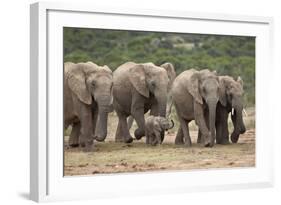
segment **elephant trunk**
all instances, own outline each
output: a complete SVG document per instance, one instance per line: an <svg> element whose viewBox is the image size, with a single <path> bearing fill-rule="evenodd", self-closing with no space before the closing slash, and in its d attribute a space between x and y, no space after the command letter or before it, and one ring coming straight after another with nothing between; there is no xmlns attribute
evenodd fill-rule
<svg viewBox="0 0 281 205"><path fill-rule="evenodd" d="M161 99L160 97L158 101L159 109L159 116L164 117L166 117L166 111L167 101L166 97L161 97Z"/></svg>
<svg viewBox="0 0 281 205"><path fill-rule="evenodd" d="M104 141L107 135L107 130L108 112L112 111L111 110L110 105L110 97L108 96L103 96L99 98L98 103L98 118L96 126L95 135L97 141Z"/></svg>
<svg viewBox="0 0 281 205"><path fill-rule="evenodd" d="M158 112L159 116L164 117L166 117L166 110L167 102L166 93L162 93L164 94L160 94L156 95L156 98L158 103L159 113ZM161 143L163 142L165 133L164 132L163 130L160 135L161 135Z"/></svg>
<svg viewBox="0 0 281 205"><path fill-rule="evenodd" d="M209 144L210 148L211 147L214 145L216 133L215 130L216 113L216 108L218 100L216 99L212 99L207 102L209 111L209 129L211 134L211 138Z"/></svg>
<svg viewBox="0 0 281 205"><path fill-rule="evenodd" d="M241 106L235 106L234 109L234 113L231 113L231 118L233 122L234 128L233 133L231 135L231 141L236 144L239 139L239 135L245 133L246 129L243 120L243 115L242 117L243 107Z"/></svg>
<svg viewBox="0 0 281 205"><path fill-rule="evenodd" d="M171 126L167 129L172 129L174 126L174 122L175 121L171 120Z"/></svg>

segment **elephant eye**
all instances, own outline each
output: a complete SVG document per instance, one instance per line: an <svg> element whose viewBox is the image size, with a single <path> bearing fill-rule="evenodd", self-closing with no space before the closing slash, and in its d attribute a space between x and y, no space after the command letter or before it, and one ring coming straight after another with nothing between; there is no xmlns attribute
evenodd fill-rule
<svg viewBox="0 0 281 205"><path fill-rule="evenodd" d="M94 82L96 81L92 81L91 85L94 87L96 83Z"/></svg>

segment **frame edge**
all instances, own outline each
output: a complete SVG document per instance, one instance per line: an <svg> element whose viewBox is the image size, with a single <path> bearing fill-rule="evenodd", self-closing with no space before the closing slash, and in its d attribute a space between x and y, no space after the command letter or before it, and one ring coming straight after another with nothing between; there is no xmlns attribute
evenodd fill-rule
<svg viewBox="0 0 281 205"><path fill-rule="evenodd" d="M39 3L35 3L30 5L30 195L30 199L39 202L39 183L38 157L39 153L38 146L38 70L37 68L39 60L38 55L38 46L39 40L38 36L39 24Z"/></svg>

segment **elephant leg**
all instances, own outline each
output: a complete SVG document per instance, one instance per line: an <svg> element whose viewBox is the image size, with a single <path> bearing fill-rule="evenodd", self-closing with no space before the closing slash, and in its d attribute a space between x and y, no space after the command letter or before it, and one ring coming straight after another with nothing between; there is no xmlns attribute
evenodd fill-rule
<svg viewBox="0 0 281 205"><path fill-rule="evenodd" d="M124 142L122 130L121 124L119 119L118 121L117 130L116 131L115 138L115 142Z"/></svg>
<svg viewBox="0 0 281 205"><path fill-rule="evenodd" d="M157 103L154 99L155 103L154 101L152 105L151 104L150 115L157 116L159 115L159 108Z"/></svg>
<svg viewBox="0 0 281 205"><path fill-rule="evenodd" d="M184 140L184 144L189 147L190 145L191 147L192 142L191 144L191 139L189 133L188 123L181 117L180 116L178 112L179 119L180 125L180 126L182 130Z"/></svg>
<svg viewBox="0 0 281 205"><path fill-rule="evenodd" d="M228 122L228 113L226 109L220 109L219 116L218 120L219 119L216 123L216 138L217 144L229 144L229 139Z"/></svg>
<svg viewBox="0 0 281 205"><path fill-rule="evenodd" d="M222 138L221 138L222 140L220 144L227 144L231 143L229 141L229 137L228 124L227 120L223 122L222 125Z"/></svg>
<svg viewBox="0 0 281 205"><path fill-rule="evenodd" d="M92 124L92 112L90 106L86 105L82 104L84 105L81 105L79 111L80 111L79 115L80 117L81 127L80 131L81 131L80 139L80 144L83 148L84 146L84 151L92 151L92 147L94 138Z"/></svg>
<svg viewBox="0 0 281 205"><path fill-rule="evenodd" d="M192 144L190 135L189 130L189 125L188 124L190 123L186 123L186 128L187 132L185 138L185 145L190 146L192 145L190 144Z"/></svg>
<svg viewBox="0 0 281 205"><path fill-rule="evenodd" d="M92 109L92 125L93 133L95 133L96 126L97 122L98 114L98 109Z"/></svg>
<svg viewBox="0 0 281 205"><path fill-rule="evenodd" d="M145 136L145 127L144 110L145 112L144 103L144 97L142 96L137 92L133 92L132 96L131 113L132 117L134 118L136 122L138 127L135 131L134 134L136 139L138 140Z"/></svg>
<svg viewBox="0 0 281 205"><path fill-rule="evenodd" d="M128 118L124 115L120 114L118 115L119 117L119 121L122 134L123 138L125 143L131 143L133 140L132 136L130 134L127 123L127 119L125 118Z"/></svg>
<svg viewBox="0 0 281 205"><path fill-rule="evenodd" d="M203 139L201 130L199 128L198 132L198 136L197 141L198 144L203 144L204 143L204 139ZM208 115L209 117L209 112L207 111L205 112L204 113L204 117L205 123L207 128L209 129L209 120Z"/></svg>
<svg viewBox="0 0 281 205"><path fill-rule="evenodd" d="M157 116L159 115L159 107L157 102L154 98L152 105L151 106L150 115ZM165 133L164 131L161 131L160 135L161 137L161 143L163 142Z"/></svg>
<svg viewBox="0 0 281 205"><path fill-rule="evenodd" d="M202 107L203 106L196 102L194 102L194 113L195 121L198 126L200 131L202 134L201 140L203 140L204 144L204 146L211 146L213 143L211 139L211 134L208 129L207 124L209 124L210 123L206 123L204 112Z"/></svg>
<svg viewBox="0 0 281 205"><path fill-rule="evenodd" d="M70 147L78 147L79 145L79 138L81 126L80 122L76 123L74 123L72 127L71 133L69 139L69 143L68 143Z"/></svg>
<svg viewBox="0 0 281 205"><path fill-rule="evenodd" d="M149 144L150 138L147 134L146 137L146 144Z"/></svg>
<svg viewBox="0 0 281 205"><path fill-rule="evenodd" d="M146 144L151 144L154 138L154 136L152 135L147 135L146 138Z"/></svg>
<svg viewBox="0 0 281 205"><path fill-rule="evenodd" d="M150 143L154 146L158 143L160 145L162 143L161 134L160 132L155 132L153 141Z"/></svg>
<svg viewBox="0 0 281 205"><path fill-rule="evenodd" d="M129 116L127 122L129 131L131 129L134 119L132 116Z"/></svg>
<svg viewBox="0 0 281 205"><path fill-rule="evenodd" d="M183 133L181 127L182 126L179 126L175 140L175 144L177 145L184 144L184 140Z"/></svg>
<svg viewBox="0 0 281 205"><path fill-rule="evenodd" d="M198 133L197 143L199 144L203 143L202 136L202 134L199 128Z"/></svg>
<svg viewBox="0 0 281 205"><path fill-rule="evenodd" d="M145 125L144 114L143 109L139 109L135 110L132 114L138 126L139 127L135 130L134 135L135 133L135 138L138 140L142 138L144 135L145 137Z"/></svg>
<svg viewBox="0 0 281 205"><path fill-rule="evenodd" d="M216 143L218 144L222 144L222 125L220 121L218 122L216 122Z"/></svg>

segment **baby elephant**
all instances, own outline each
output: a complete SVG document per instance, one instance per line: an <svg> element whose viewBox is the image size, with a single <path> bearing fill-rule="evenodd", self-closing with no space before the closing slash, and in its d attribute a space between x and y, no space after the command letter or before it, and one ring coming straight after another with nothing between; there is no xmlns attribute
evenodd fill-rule
<svg viewBox="0 0 281 205"><path fill-rule="evenodd" d="M146 144L150 144L154 146L157 144L161 144L162 140L161 139L161 132L164 131L168 131L166 130L171 129L174 127L174 123L172 119L170 123L169 120L167 118L158 116L152 116L152 115L147 118L146 119L145 126Z"/></svg>

